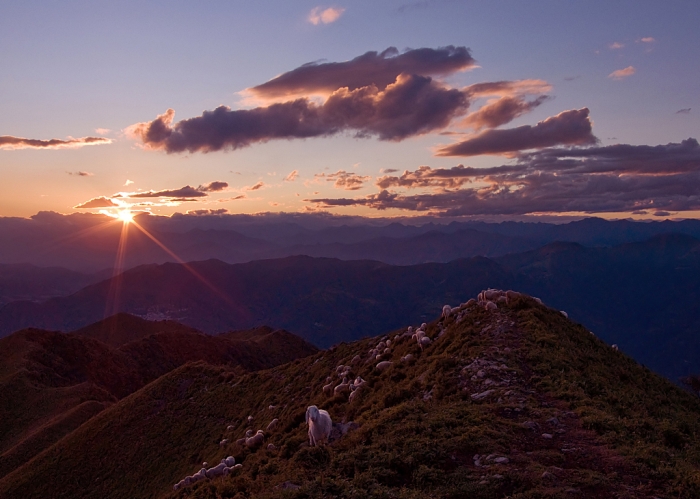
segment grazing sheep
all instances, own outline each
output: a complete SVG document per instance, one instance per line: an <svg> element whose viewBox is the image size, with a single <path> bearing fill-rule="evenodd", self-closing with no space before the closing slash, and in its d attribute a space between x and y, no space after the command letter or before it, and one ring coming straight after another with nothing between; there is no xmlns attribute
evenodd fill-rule
<svg viewBox="0 0 700 499"><path fill-rule="evenodd" d="M495 310L498 308L496 304L497 303L495 303L491 301L487 301L485 306L486 310Z"/></svg>
<svg viewBox="0 0 700 499"><path fill-rule="evenodd" d="M275 451L276 450L276 446L273 444L271 443L267 445L267 450L271 451Z"/></svg>
<svg viewBox="0 0 700 499"><path fill-rule="evenodd" d="M444 305L442 311L442 317L446 319L450 315L452 311L452 307L449 305Z"/></svg>
<svg viewBox="0 0 700 499"><path fill-rule="evenodd" d="M383 353L383 355L389 355L391 354L391 350L388 346L387 349L386 347Z"/></svg>
<svg viewBox="0 0 700 499"><path fill-rule="evenodd" d="M176 491L186 485L185 480L186 479L183 479L178 482L178 483L174 485L173 489Z"/></svg>
<svg viewBox="0 0 700 499"><path fill-rule="evenodd" d="M248 423L250 424L252 423L254 419L252 415L249 415L247 419Z"/></svg>
<svg viewBox="0 0 700 499"><path fill-rule="evenodd" d="M401 356L401 361L404 362L408 362L412 360L413 359L413 355L412 354L408 354L402 357Z"/></svg>
<svg viewBox="0 0 700 499"><path fill-rule="evenodd" d="M615 351L619 351L618 345L617 344L613 344L612 347L613 350Z"/></svg>
<svg viewBox="0 0 700 499"><path fill-rule="evenodd" d="M264 434L262 430L258 430L258 432L253 436L246 438L245 445L250 448L256 448L262 445L264 438Z"/></svg>
<svg viewBox="0 0 700 499"><path fill-rule="evenodd" d="M561 314L566 318L568 318L568 316L567 312L563 311L560 311Z"/></svg>
<svg viewBox="0 0 700 499"><path fill-rule="evenodd" d="M269 405L268 408L268 410L274 410L278 407L274 405Z"/></svg>
<svg viewBox="0 0 700 499"><path fill-rule="evenodd" d="M344 378L342 383L338 385L334 388L334 394L337 395L350 391L349 384L347 378Z"/></svg>
<svg viewBox="0 0 700 499"><path fill-rule="evenodd" d="M361 361L361 357L358 355L357 355L351 360L351 364L355 364Z"/></svg>
<svg viewBox="0 0 700 499"><path fill-rule="evenodd" d="M266 429L267 431L271 431L275 429L277 426L279 422L279 420L278 418L274 418L269 424Z"/></svg>
<svg viewBox="0 0 700 499"><path fill-rule="evenodd" d="M355 390L350 393L348 400L348 402L352 402L353 400L357 395L360 392L359 387L356 387Z"/></svg>
<svg viewBox="0 0 700 499"><path fill-rule="evenodd" d="M477 303L477 300L472 298L467 301L465 305L468 307L473 305Z"/></svg>
<svg viewBox="0 0 700 499"><path fill-rule="evenodd" d="M419 342L419 346L421 347L422 350L425 346L431 345L429 344L433 341L428 337L427 336L425 337L420 338Z"/></svg>
<svg viewBox="0 0 700 499"><path fill-rule="evenodd" d="M325 443L330 435L332 428L332 421L328 412L324 410L320 410L314 405L307 407L305 419L308 426L309 445L313 447Z"/></svg>
<svg viewBox="0 0 700 499"><path fill-rule="evenodd" d="M388 348L389 347L391 346L391 340L386 340L386 344Z"/></svg>
<svg viewBox="0 0 700 499"><path fill-rule="evenodd" d="M341 364L336 367L336 373L340 373L344 368L345 366Z"/></svg>
<svg viewBox="0 0 700 499"><path fill-rule="evenodd" d="M240 463L236 464L231 468L234 469L238 469L242 468L243 465Z"/></svg>
<svg viewBox="0 0 700 499"><path fill-rule="evenodd" d="M228 425L226 429L228 431L232 431L234 428L234 426L232 425Z"/></svg>
<svg viewBox="0 0 700 499"><path fill-rule="evenodd" d="M227 445L229 442L229 440L228 439L225 439L221 440L219 445L222 447Z"/></svg>
<svg viewBox="0 0 700 499"><path fill-rule="evenodd" d="M533 297L533 298L538 304L542 305L543 303L541 299L536 297Z"/></svg>
<svg viewBox="0 0 700 499"><path fill-rule="evenodd" d="M208 462L203 462L202 465L205 469L206 468L208 467Z"/></svg>
<svg viewBox="0 0 700 499"><path fill-rule="evenodd" d="M329 395L329 397L332 393L334 387L334 383L332 381L328 384L323 386L322 390L324 394Z"/></svg>
<svg viewBox="0 0 700 499"><path fill-rule="evenodd" d="M392 362L390 361L383 361L381 362L380 362L375 366L377 370L382 371L388 368L392 365Z"/></svg>
<svg viewBox="0 0 700 499"><path fill-rule="evenodd" d="M235 459L233 456L229 456L222 460L228 467L233 467L235 464Z"/></svg>
<svg viewBox="0 0 700 499"><path fill-rule="evenodd" d="M237 443L235 444L241 446L245 445L246 438L239 438L241 439L237 439L235 443Z"/></svg>
<svg viewBox="0 0 700 499"><path fill-rule="evenodd" d="M227 467L225 463L221 463L216 466L208 469L205 472L207 478L212 479L219 476L223 476L224 475L224 471Z"/></svg>
<svg viewBox="0 0 700 499"><path fill-rule="evenodd" d="M203 468L198 471L198 472L191 476L191 483L195 483L206 478L206 470L207 469Z"/></svg>

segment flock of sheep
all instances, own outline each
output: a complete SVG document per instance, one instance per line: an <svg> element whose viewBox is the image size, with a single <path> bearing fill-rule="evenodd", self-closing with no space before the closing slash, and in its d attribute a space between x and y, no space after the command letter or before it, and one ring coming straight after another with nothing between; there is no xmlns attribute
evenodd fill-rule
<svg viewBox="0 0 700 499"><path fill-rule="evenodd" d="M347 365L340 364L326 379L326 383L321 389L326 396L347 396L350 403L363 390L367 389L367 383L360 375L354 376L362 365L372 363L377 371L384 371L392 365L392 347L409 337L416 342L422 351L445 333L444 323L451 315L456 315L455 321L459 322L473 306L477 306L489 311L497 310L500 304L508 304L522 294L509 290L488 289L479 293L476 299L471 299L454 308L446 304L442 310L442 320L439 324L439 331L433 340L426 333L427 324L423 323L415 331L411 325L403 332L395 335L393 341L385 336L373 347L369 349L367 357L363 363L361 355L355 355ZM314 405L310 405L306 411L305 420L308 427L309 445L313 447L329 443L333 424L330 414ZM207 463L196 473L183 479L174 486L175 491L206 478L210 479L228 474L233 470L243 466L235 463L235 459L230 455L214 467L207 469ZM252 429L248 429L244 437L235 441L237 445L255 450L264 444L265 434L261 429L254 433ZM277 427L279 420L275 417L266 428L269 433ZM413 361L414 355L409 353L399 359L404 363ZM219 445L225 447L230 441L224 438ZM276 450L274 444L268 444L267 450ZM252 425L253 417L249 415L247 424ZM541 299L532 297L537 303L542 304ZM568 317L567 312L561 311L562 316ZM226 430L231 431L235 427L229 426ZM612 345L613 349L617 350L617 345ZM275 405L268 408L274 409Z"/></svg>

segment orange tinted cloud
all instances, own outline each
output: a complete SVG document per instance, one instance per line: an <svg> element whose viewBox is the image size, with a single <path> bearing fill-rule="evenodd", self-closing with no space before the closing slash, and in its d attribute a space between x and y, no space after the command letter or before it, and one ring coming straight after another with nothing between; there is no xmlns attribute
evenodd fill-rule
<svg viewBox="0 0 700 499"><path fill-rule="evenodd" d="M607 76L610 78L616 80L621 80L626 78L636 73L636 69L632 66L628 66L628 67L614 71Z"/></svg>
<svg viewBox="0 0 700 499"><path fill-rule="evenodd" d="M71 149L94 145L110 144L112 140L107 138L99 137L85 137L76 139L70 138L66 140L56 139L45 140L24 138L11 136L0 136L0 149Z"/></svg>
<svg viewBox="0 0 700 499"><path fill-rule="evenodd" d="M308 16L308 20L312 25L327 24L332 23L339 19L344 12L346 8L338 7L332 7L324 8L319 6L312 9Z"/></svg>

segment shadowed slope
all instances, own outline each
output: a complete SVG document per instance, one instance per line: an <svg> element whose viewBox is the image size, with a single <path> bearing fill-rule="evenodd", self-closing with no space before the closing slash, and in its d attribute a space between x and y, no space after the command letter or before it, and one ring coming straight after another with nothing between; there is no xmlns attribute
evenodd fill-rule
<svg viewBox="0 0 700 499"><path fill-rule="evenodd" d="M240 376L203 364L187 365L165 376L103 412L25 466L0 480L2 497L198 497L324 497L559 498L575 493L587 498L699 497L700 483L699 400L635 363L557 312L522 296L494 311L469 306L444 321L434 321L426 329L433 342L422 351L410 337L393 339L390 368L380 372L367 354L381 338L358 341L265 371ZM335 422L354 421L360 426L325 448L308 448L303 412L310 403L328 410ZM229 454L244 466L229 476L201 482L173 494L171 484L200 469L202 460L214 464ZM368 383L351 403L346 396L327 397L320 389L340 364L351 364L352 376L361 375ZM267 432L266 441L278 449L250 451L233 443L220 447L222 437L233 442L249 429L265 428L274 417L281 421L277 429ZM400 360L410 352L415 360ZM358 354L362 361L350 362Z"/></svg>

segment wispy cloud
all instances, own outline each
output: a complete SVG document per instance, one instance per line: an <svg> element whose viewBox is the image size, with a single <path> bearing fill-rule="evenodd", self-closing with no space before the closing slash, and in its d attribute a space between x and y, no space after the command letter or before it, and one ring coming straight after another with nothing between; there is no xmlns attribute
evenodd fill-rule
<svg viewBox="0 0 700 499"><path fill-rule="evenodd" d="M315 178L324 179L329 182L334 182L334 186L336 189L351 190L359 190L362 186L372 178L369 176L364 176L342 170L337 171L339 172L328 174L322 173L315 175Z"/></svg>
<svg viewBox="0 0 700 499"><path fill-rule="evenodd" d="M74 206L75 209L86 209L93 208L91 209L100 208L108 208L119 207L120 205L116 203L109 198L103 196L91 199L83 203Z"/></svg>
<svg viewBox="0 0 700 499"><path fill-rule="evenodd" d="M629 66L622 69L616 70L609 74L608 77L615 80L622 80L626 78L635 74L637 70L633 66Z"/></svg>
<svg viewBox="0 0 700 499"><path fill-rule="evenodd" d="M70 172L72 171L67 171L66 173L71 176L76 176L85 177L94 176L94 174L90 172L82 171Z"/></svg>
<svg viewBox="0 0 700 499"><path fill-rule="evenodd" d="M676 114L690 114L691 110L691 108L684 108L677 111L676 110Z"/></svg>
<svg viewBox="0 0 700 499"><path fill-rule="evenodd" d="M43 140L37 139L32 139L10 136L0 136L0 149L73 149L88 146L109 144L113 141L107 138L97 137L70 138L66 140L56 139Z"/></svg>
<svg viewBox="0 0 700 499"><path fill-rule="evenodd" d="M644 37L639 40L640 41L644 43L653 43L656 41L655 38L651 37Z"/></svg>
<svg viewBox="0 0 700 499"><path fill-rule="evenodd" d="M131 180L127 179L123 185L126 186L128 186L134 184L135 182Z"/></svg>
<svg viewBox="0 0 700 499"><path fill-rule="evenodd" d="M619 42L614 42L608 45L609 49L614 50L616 50L624 48L625 45L623 43Z"/></svg>
<svg viewBox="0 0 700 499"><path fill-rule="evenodd" d="M299 175L298 170L294 170L288 174L285 178L284 181L289 182L293 182L298 176Z"/></svg>
<svg viewBox="0 0 700 499"><path fill-rule="evenodd" d="M329 24L337 21L346 9L342 7L329 7L325 8L320 6L312 9L308 16L308 20L312 25Z"/></svg>
<svg viewBox="0 0 700 499"><path fill-rule="evenodd" d="M478 130L482 128L494 128L507 123L539 106L549 98L543 95L531 101L526 101L522 96L508 96L490 101L476 112L470 114L464 119L463 124Z"/></svg>
<svg viewBox="0 0 700 499"><path fill-rule="evenodd" d="M261 182L258 182L252 186L242 188L244 189L242 190L251 191L255 191L260 189L265 186L264 182L260 181Z"/></svg>

